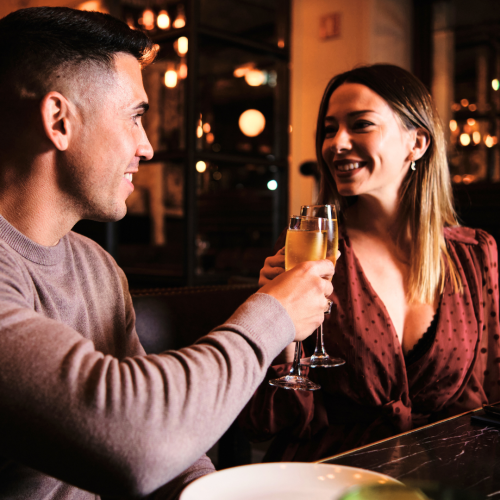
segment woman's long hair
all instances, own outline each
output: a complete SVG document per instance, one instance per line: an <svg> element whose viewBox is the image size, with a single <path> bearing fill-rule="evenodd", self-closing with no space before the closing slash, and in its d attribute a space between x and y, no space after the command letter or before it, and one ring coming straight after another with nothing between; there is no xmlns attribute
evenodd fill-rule
<svg viewBox="0 0 500 500"><path fill-rule="evenodd" d="M327 86L319 110L316 138L316 151L321 177L319 204L334 203L339 207L345 207L346 199L339 194L332 173L322 157L322 148L325 135L325 118L331 95L342 83L358 83L370 88L385 100L407 130L422 128L429 132L430 144L425 154L416 163L416 171L409 170L400 189L400 204L398 217L397 242L410 241L408 299L412 302L433 303L437 294L443 291L446 267L454 289L458 293L463 289L460 276L447 250L443 232L444 227L458 225L454 207L442 125L431 97L424 85L413 75L400 67L384 64L378 64L356 68L334 77Z"/></svg>

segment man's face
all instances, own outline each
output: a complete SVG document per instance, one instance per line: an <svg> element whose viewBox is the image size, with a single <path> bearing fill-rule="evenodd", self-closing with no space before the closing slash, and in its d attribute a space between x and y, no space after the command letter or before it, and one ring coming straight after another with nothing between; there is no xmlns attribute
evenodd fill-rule
<svg viewBox="0 0 500 500"><path fill-rule="evenodd" d="M84 91L78 91L78 109L75 116L73 133L71 137L70 145L64 157L63 167L60 171L59 183L67 198L70 209L74 211L78 219L89 219L101 221L115 221L124 217L126 213L125 201L134 189L132 182L132 174L137 172L140 159L147 160L152 159L153 151L143 127L141 117L147 109L147 97L143 85L140 65L132 55L120 53L115 56L115 69L111 76L104 71L96 70L96 77Z"/></svg>

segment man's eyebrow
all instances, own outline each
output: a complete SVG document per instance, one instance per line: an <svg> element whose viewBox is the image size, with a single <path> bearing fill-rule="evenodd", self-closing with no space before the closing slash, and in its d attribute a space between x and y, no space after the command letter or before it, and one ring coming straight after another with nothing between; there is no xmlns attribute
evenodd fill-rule
<svg viewBox="0 0 500 500"><path fill-rule="evenodd" d="M135 110L140 110L142 109L145 114L151 106L146 102L144 101L142 102L133 108Z"/></svg>
<svg viewBox="0 0 500 500"><path fill-rule="evenodd" d="M348 114L349 117L353 117L361 115L367 113L377 113L373 110L369 109L364 109L366 110L361 110L353 111L349 113ZM325 116L325 121L331 121L335 120L335 117L331 116Z"/></svg>

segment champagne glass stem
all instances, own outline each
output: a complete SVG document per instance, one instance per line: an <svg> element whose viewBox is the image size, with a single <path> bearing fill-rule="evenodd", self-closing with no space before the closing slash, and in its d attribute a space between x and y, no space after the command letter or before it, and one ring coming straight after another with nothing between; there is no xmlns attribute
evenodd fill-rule
<svg viewBox="0 0 500 500"><path fill-rule="evenodd" d="M300 362L302 347L302 342L296 342L294 357L291 369L288 375L302 377Z"/></svg>
<svg viewBox="0 0 500 500"><path fill-rule="evenodd" d="M323 325L321 324L316 333L316 345L314 353L314 356L326 356L327 354L324 347Z"/></svg>

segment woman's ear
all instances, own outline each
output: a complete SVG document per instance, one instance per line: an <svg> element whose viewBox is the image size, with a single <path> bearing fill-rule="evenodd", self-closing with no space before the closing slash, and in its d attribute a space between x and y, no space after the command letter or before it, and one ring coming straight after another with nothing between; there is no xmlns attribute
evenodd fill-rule
<svg viewBox="0 0 500 500"><path fill-rule="evenodd" d="M429 146L431 141L431 138L429 133L426 129L422 128L415 129L414 143L409 156L408 160L412 161L416 161L423 157Z"/></svg>
<svg viewBox="0 0 500 500"><path fill-rule="evenodd" d="M71 103L63 95L58 92L52 91L47 94L42 100L40 106L41 116L45 134L58 150L64 151L68 148L71 131Z"/></svg>

